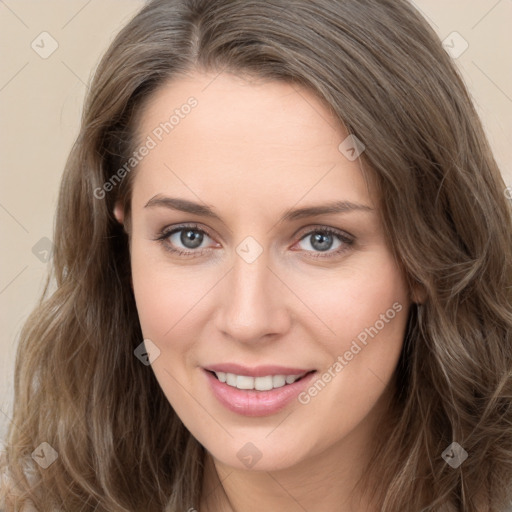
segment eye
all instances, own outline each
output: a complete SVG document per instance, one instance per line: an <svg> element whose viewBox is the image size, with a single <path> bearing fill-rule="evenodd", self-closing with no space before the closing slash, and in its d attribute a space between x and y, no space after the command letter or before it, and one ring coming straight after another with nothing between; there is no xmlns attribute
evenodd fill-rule
<svg viewBox="0 0 512 512"><path fill-rule="evenodd" d="M349 249L354 242L354 238L342 231L327 227L321 227L309 231L300 239L299 244L304 241L307 241L305 249L308 252L318 253L309 255L315 258L326 258L338 255ZM334 244L335 246L335 250L331 250ZM336 238L338 241L337 245L335 244Z"/></svg>
<svg viewBox="0 0 512 512"><path fill-rule="evenodd" d="M192 256L201 255L204 251L205 248L200 248L204 241L208 239L212 240L205 230L201 229L196 225L182 225L170 230L163 230L156 240L163 244L165 249L173 253L184 256Z"/></svg>
<svg viewBox="0 0 512 512"><path fill-rule="evenodd" d="M213 240L204 229L199 228L197 224L177 226L171 229L164 229L155 240L161 243L166 250L179 256L190 257L200 256L206 251L212 249L207 247L201 247L206 240ZM326 258L333 257L347 251L354 242L354 238L350 235L342 231L333 228L321 226L306 232L297 243L300 244L306 241L306 247L302 249L307 253L312 253L307 257L320 258ZM335 244L335 250L331 249Z"/></svg>

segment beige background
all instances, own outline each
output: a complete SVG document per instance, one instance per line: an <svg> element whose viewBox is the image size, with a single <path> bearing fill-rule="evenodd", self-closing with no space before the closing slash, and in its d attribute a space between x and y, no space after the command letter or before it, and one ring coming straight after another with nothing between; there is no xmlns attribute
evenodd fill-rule
<svg viewBox="0 0 512 512"><path fill-rule="evenodd" d="M38 299L49 263L44 261L50 242L59 183L65 160L78 131L82 102L89 78L100 57L119 29L144 3L139 0L59 0L45 1L0 0L0 36L2 52L0 75L0 153L1 157L0 222L2 245L0 256L0 440L9 420L13 384L13 368L16 344L21 326ZM443 40L454 41L455 50L463 49L463 41L449 35L457 31L470 46L456 59L480 113L507 185L512 186L512 34L510 27L512 16L512 0L415 0L415 4L424 14ZM42 50L52 48L49 37L39 35L47 31L58 44L58 49L45 60L30 46L39 44Z"/></svg>

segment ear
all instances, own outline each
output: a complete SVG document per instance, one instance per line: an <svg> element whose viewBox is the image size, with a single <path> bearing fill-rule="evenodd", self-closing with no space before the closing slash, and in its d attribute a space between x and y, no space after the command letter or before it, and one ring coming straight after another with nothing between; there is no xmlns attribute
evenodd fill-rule
<svg viewBox="0 0 512 512"><path fill-rule="evenodd" d="M122 206L118 200L115 204L113 212L117 220L120 224L124 224L124 210Z"/></svg>

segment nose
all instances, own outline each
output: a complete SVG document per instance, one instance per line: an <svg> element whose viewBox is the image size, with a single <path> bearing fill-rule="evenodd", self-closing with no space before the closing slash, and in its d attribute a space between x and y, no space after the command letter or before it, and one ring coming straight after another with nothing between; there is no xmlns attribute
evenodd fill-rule
<svg viewBox="0 0 512 512"><path fill-rule="evenodd" d="M233 267L226 277L219 285L218 296L218 304L216 314L216 327L225 336L243 343L250 343L267 340L272 340L286 333L290 327L291 321L289 303L291 293L276 273L269 265L267 253L263 252L255 261L249 263L235 254Z"/></svg>

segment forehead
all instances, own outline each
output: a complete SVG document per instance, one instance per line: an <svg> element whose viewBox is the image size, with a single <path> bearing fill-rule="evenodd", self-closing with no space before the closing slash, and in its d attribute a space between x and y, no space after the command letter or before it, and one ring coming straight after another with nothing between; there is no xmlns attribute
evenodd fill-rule
<svg viewBox="0 0 512 512"><path fill-rule="evenodd" d="M134 187L146 195L188 189L187 196L192 190L199 198L233 201L233 194L256 197L267 202L277 201L296 202L307 195L309 199L324 199L327 192L333 200L338 192L346 200L369 200L368 184L363 175L360 160L350 161L340 151L339 146L348 134L340 122L320 99L310 91L291 83L248 78L225 73L218 74L193 73L170 81L152 95L139 118L137 129L139 140L143 143L151 139L153 147L138 165Z"/></svg>

